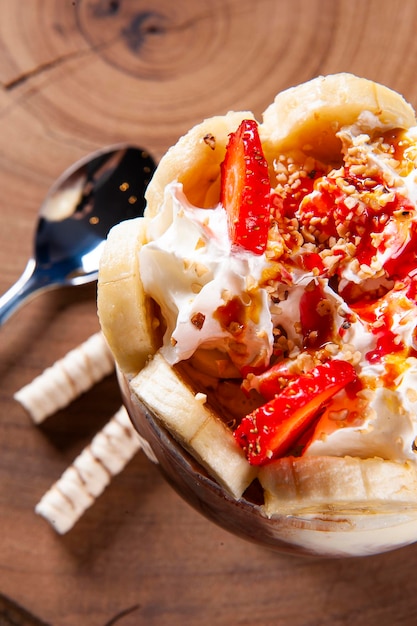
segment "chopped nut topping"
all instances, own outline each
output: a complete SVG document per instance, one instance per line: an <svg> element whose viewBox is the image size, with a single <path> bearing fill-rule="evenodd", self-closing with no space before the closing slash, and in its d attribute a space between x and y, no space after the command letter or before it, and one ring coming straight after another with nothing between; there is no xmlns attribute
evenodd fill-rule
<svg viewBox="0 0 417 626"><path fill-rule="evenodd" d="M203 141L213 150L215 150L216 146L216 140L213 134L209 133L208 133L204 136Z"/></svg>
<svg viewBox="0 0 417 626"><path fill-rule="evenodd" d="M197 312L192 315L191 319L191 323L199 330L201 330L204 324L205 320L205 316L202 312Z"/></svg>

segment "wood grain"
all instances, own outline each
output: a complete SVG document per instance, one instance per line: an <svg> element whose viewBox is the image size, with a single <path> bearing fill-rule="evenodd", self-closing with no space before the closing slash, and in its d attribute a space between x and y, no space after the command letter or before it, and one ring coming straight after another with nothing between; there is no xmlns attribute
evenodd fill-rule
<svg viewBox="0 0 417 626"><path fill-rule="evenodd" d="M176 624L285 626L410 625L417 623L415 562L417 545L373 558L340 560L294 559L270 552L231 536L193 511L166 485L155 466L138 454L67 536L59 537L33 510L37 501L118 407L120 399L115 378L111 376L38 428L12 398L15 391L98 329L95 307L95 286L46 294L30 303L0 330L0 592L46 623L56 626L103 626L111 624L159 626ZM403 0L400 12L391 0L175 0L31 0L24 3L0 0L0 263L0 293L6 290L19 276L29 258L38 207L52 181L75 160L101 146L125 140L143 145L157 158L191 126L203 118L232 109L252 110L258 118L279 90L324 73L348 71L382 82L401 92L416 107L417 85L415 78L417 4L412 0Z"/></svg>

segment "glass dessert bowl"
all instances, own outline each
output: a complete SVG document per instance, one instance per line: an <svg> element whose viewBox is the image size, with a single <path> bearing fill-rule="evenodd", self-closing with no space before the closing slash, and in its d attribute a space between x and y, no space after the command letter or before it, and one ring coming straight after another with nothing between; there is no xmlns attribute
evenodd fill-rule
<svg viewBox="0 0 417 626"><path fill-rule="evenodd" d="M297 555L317 555L324 557L364 556L388 551L415 542L417 534L417 511L404 509L392 512L369 510L346 511L333 514L329 511L302 515L276 514L269 519L262 510L262 490L256 487L238 499L234 498L212 478L208 473L165 428L158 417L130 390L128 378L119 373L119 383L123 400L132 421L139 434L149 445L159 464L160 470L168 482L186 502L210 520L230 532L242 538L279 552Z"/></svg>
<svg viewBox="0 0 417 626"><path fill-rule="evenodd" d="M417 125L412 108L396 92L348 74L318 78L278 95L259 125L247 111L206 120L187 133L162 159L147 190L147 206L144 217L117 225L109 235L99 268L98 311L102 328L117 363L123 399L136 429L155 455L166 478L188 502L212 520L235 534L281 551L328 556L354 556L379 553L417 540L417 257Z"/></svg>

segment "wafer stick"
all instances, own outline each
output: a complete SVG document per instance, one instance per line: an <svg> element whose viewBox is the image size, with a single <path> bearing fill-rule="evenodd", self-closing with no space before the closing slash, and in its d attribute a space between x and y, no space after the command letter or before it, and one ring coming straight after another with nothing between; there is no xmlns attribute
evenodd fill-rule
<svg viewBox="0 0 417 626"><path fill-rule="evenodd" d="M80 395L113 371L115 366L113 357L101 332L97 332L82 344L72 350L37 377L30 383L22 388L14 394L14 398L27 410L34 422L38 424L60 409L66 406Z"/></svg>
<svg viewBox="0 0 417 626"><path fill-rule="evenodd" d="M110 482L112 477L121 472L127 464L141 447L141 438L135 430L128 416L126 409L122 406L100 432L96 434L90 443L64 472L58 481L54 483L41 499L35 508L35 512L46 519L59 534L64 534L70 530L86 510L93 504L95 500L104 490Z"/></svg>

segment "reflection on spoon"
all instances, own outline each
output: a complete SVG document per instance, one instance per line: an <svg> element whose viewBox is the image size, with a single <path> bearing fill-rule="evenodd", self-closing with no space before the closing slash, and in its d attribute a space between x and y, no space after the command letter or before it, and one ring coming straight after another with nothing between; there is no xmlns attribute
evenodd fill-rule
<svg viewBox="0 0 417 626"><path fill-rule="evenodd" d="M142 215L145 207L144 192L156 166L151 156L141 148L124 145L118 145L97 152L76 163L57 180L48 193L41 207L34 245L34 253L20 278L0 299L0 325L4 322L23 304L31 297L43 291L61 286L85 284L96 280L101 251L110 228L120 221Z"/></svg>

